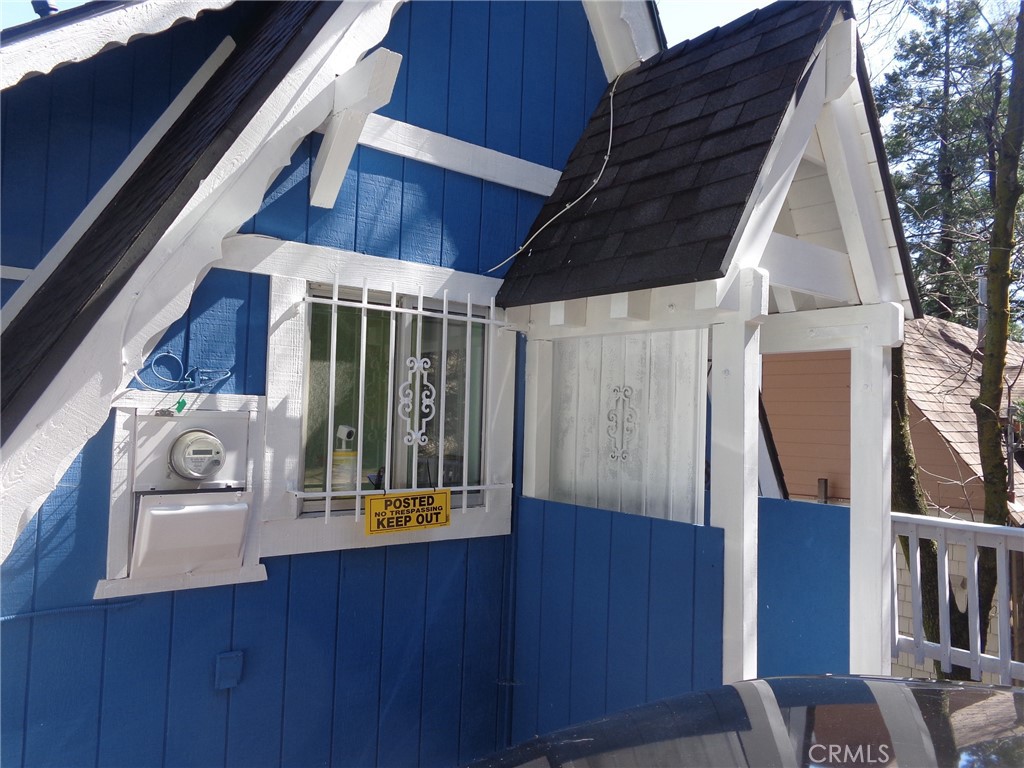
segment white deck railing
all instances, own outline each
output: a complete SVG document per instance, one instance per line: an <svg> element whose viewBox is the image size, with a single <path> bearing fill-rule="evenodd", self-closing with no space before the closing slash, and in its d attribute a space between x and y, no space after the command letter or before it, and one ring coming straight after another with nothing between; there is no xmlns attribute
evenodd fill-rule
<svg viewBox="0 0 1024 768"><path fill-rule="evenodd" d="M973 679L981 679L982 671L998 675L1001 683L1009 685L1013 679L1024 680L1024 661L1012 659L1009 555L1011 551L1024 552L1024 529L893 512L892 517L893 543L893 563L897 563L898 536L908 536L912 613L912 636L900 635L897 612L896 568L893 568L893 657L902 652L912 654L919 667L926 659L939 660L943 671L949 672L952 664L970 668ZM935 540L938 554L938 581L941 586L950 583L949 547L961 544L965 549L969 635L969 648L953 647L951 643L949 589L939 589L939 643L925 640L923 625L920 560L920 539ZM978 550L983 547L995 549L997 565L997 583L994 601L997 611L998 655L981 652L980 616L978 582Z"/></svg>

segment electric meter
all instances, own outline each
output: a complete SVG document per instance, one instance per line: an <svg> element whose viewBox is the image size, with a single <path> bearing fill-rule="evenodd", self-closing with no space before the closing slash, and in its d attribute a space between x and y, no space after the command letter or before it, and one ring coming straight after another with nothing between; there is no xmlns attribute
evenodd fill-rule
<svg viewBox="0 0 1024 768"><path fill-rule="evenodd" d="M224 446L220 439L211 432L203 429L190 429L178 435L171 447L169 457L169 464L174 473L187 480L196 481L210 480L220 471L224 462Z"/></svg>

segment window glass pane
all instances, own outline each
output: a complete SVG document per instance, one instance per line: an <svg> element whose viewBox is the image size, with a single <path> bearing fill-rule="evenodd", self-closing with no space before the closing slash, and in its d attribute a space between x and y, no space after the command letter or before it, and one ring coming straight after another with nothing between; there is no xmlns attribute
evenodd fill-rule
<svg viewBox="0 0 1024 768"><path fill-rule="evenodd" d="M331 305L316 303L311 305L309 374L305 425L304 490L314 492L328 491L327 470L329 455L333 478L331 490L343 492L358 489L369 491L382 487L386 469L392 489L452 487L481 484L484 358L484 327L472 323L468 337L466 320L449 318L445 343L445 324L441 316L396 313L394 351L391 374L392 428L391 446L387 446L389 362L391 347L391 320L388 308L367 310L363 424L362 435L347 436L359 431L359 402L361 309L350 307L336 307L336 342L334 348L334 375L333 426L328 430L331 365ZM356 472L357 450L362 445L362 466Z"/></svg>
<svg viewBox="0 0 1024 768"><path fill-rule="evenodd" d="M304 489L308 491L326 491L326 470L329 451L331 458L334 490L353 490L356 476L364 487L370 487L367 475L376 474L386 455L387 371L389 332L387 313L371 310L367 311L367 339L363 435L358 435L361 319L359 308L337 307L337 336L335 350L334 420L332 429L328 431L330 387L330 340L331 306L313 303L311 314L309 385L307 399ZM356 472L355 463L359 440L362 444L364 472Z"/></svg>
<svg viewBox="0 0 1024 768"><path fill-rule="evenodd" d="M411 487L412 465L416 462L417 487L463 486L463 464L467 461L467 485L480 484L481 471L482 387L484 367L483 328L475 323L471 330L467 355L467 322L449 319L445 364L442 371L442 359L444 322L438 317L425 317L423 321L423 331L420 343L422 365L416 366L419 377L408 375L416 360L415 353L419 318L409 324L409 353L399 365L407 393L415 407L402 407L402 385L399 386L397 423L401 425L396 445L396 466L401 468L394 478L395 487ZM442 394L444 403L444 432L442 449L441 418ZM467 412L467 369L468 373L469 403ZM466 443L467 414L468 418L468 449Z"/></svg>

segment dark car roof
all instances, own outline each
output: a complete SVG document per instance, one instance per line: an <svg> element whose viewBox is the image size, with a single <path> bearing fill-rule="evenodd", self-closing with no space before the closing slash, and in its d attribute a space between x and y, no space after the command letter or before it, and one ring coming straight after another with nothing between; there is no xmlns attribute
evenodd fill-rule
<svg viewBox="0 0 1024 768"><path fill-rule="evenodd" d="M646 768L694 766L756 766L769 764L948 765L1024 765L1024 724L1017 713L1024 713L1024 691L1002 687L930 681L842 676L817 676L745 681L707 691L690 693L626 711L534 739L471 764L476 768L509 768L513 766L642 766Z"/></svg>

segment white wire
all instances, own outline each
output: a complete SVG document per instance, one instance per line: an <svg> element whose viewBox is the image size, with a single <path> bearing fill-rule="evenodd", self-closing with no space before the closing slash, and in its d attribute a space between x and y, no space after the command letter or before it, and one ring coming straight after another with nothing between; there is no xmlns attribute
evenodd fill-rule
<svg viewBox="0 0 1024 768"><path fill-rule="evenodd" d="M623 75L632 70L633 66L643 61L641 59L637 59L618 75L613 83L609 100L609 129L607 146L600 171L589 187L577 198L568 204L560 211L553 216L543 225L513 253L501 262L487 270L484 274L488 274L497 270L514 259L528 247L544 230L561 216L588 196L597 185L601 179L609 161L612 144L614 121L614 97L619 81Z"/></svg>

